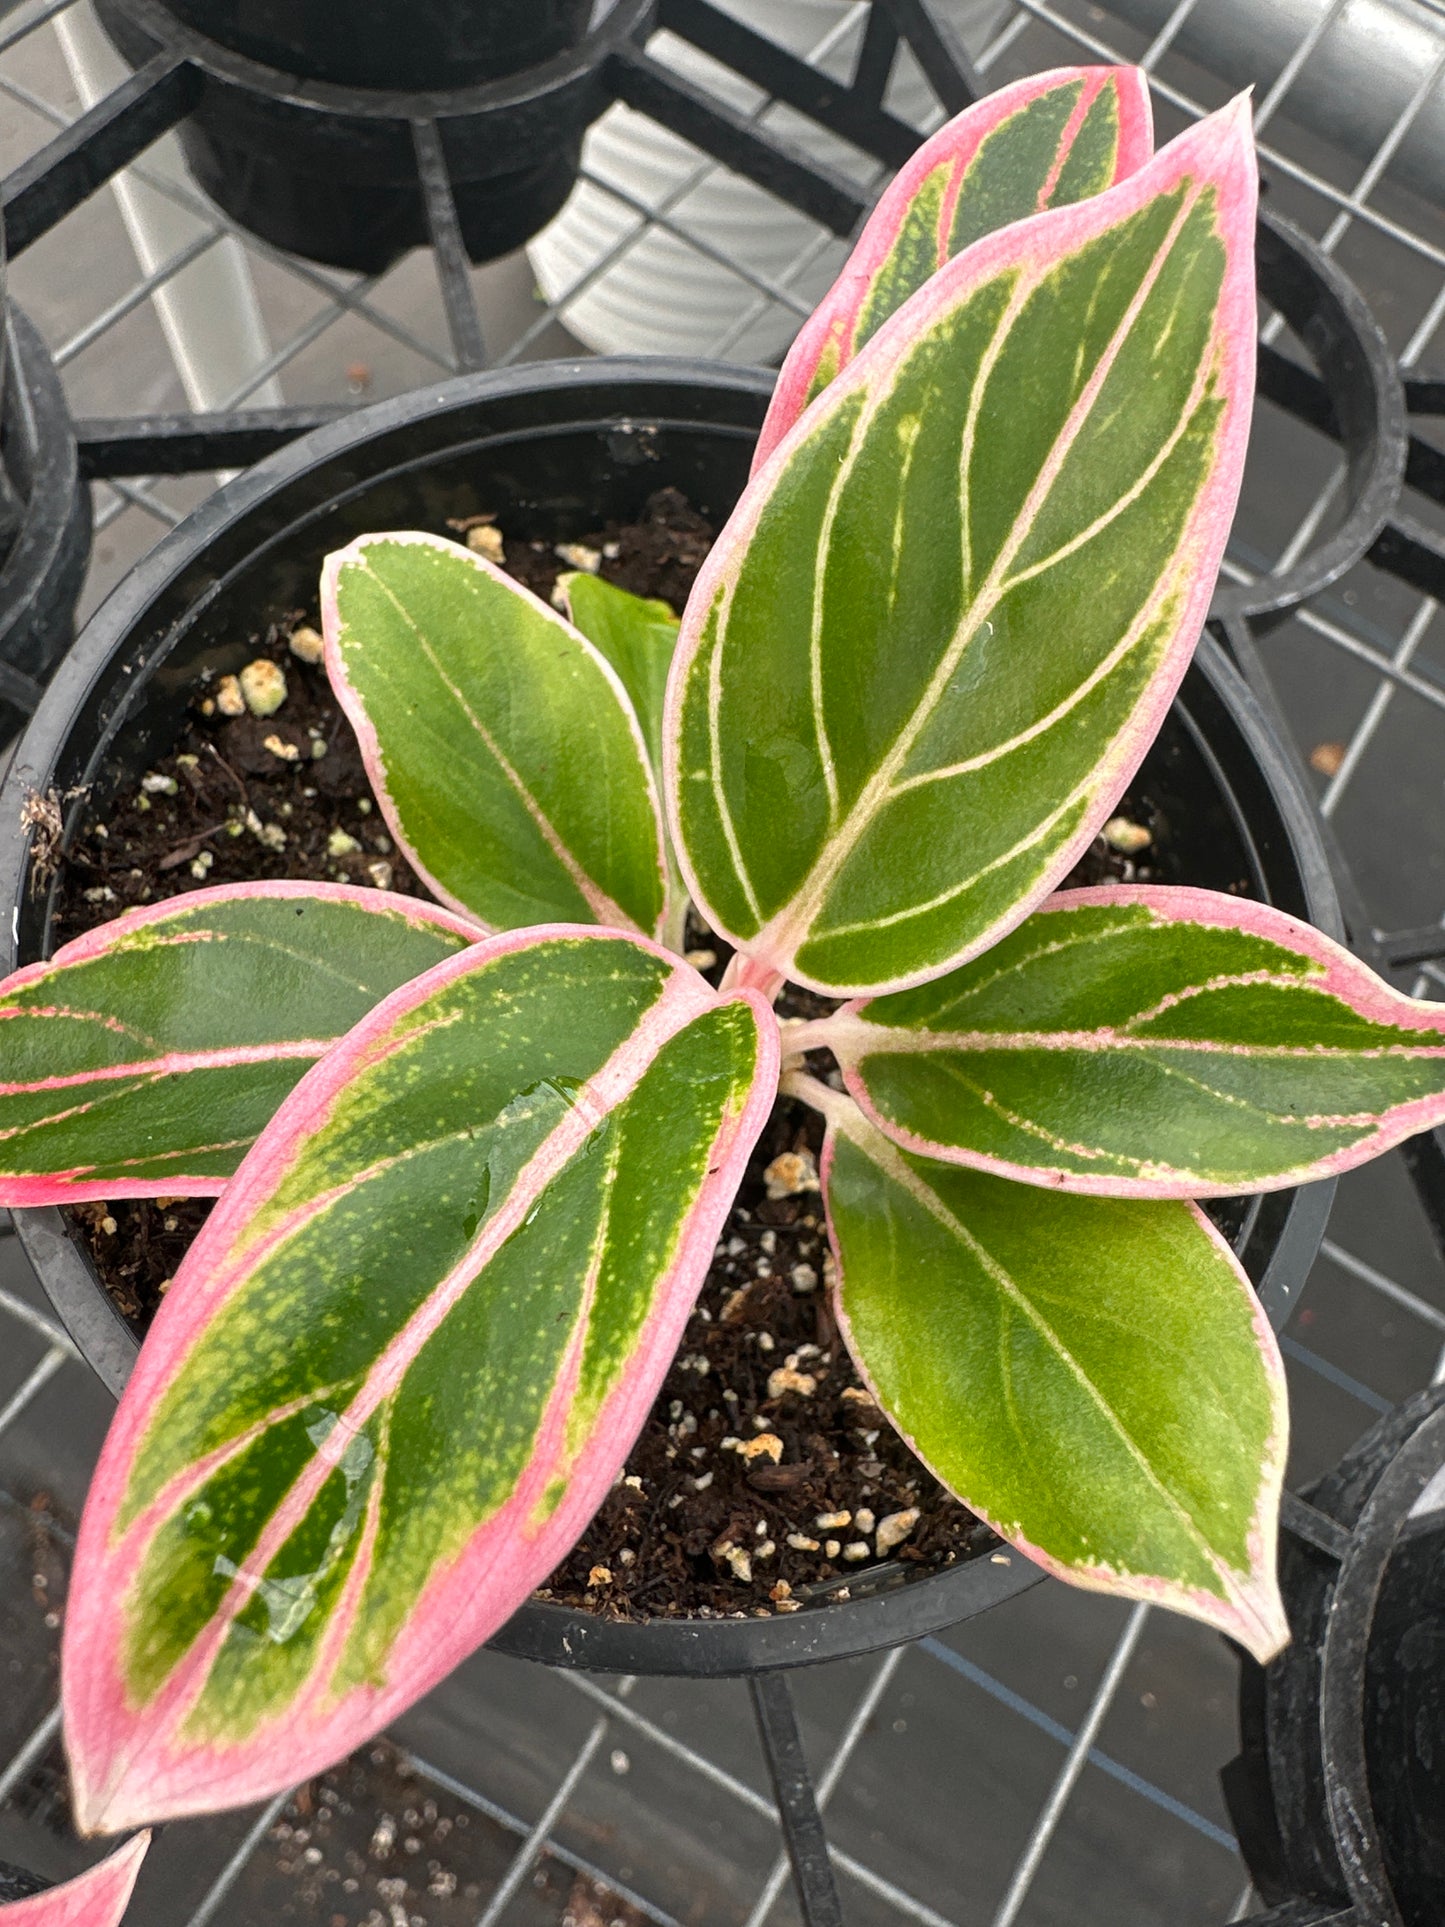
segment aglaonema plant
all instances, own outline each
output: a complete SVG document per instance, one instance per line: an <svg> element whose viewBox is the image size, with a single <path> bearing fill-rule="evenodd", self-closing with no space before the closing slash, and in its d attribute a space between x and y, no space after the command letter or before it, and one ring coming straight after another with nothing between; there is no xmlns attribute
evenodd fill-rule
<svg viewBox="0 0 1445 1927"><path fill-rule="evenodd" d="M578 575L563 616L465 548L423 533L374 534L328 558L321 588L327 667L393 836L446 910L376 893L261 885L204 891L108 925L0 985L0 1202L219 1192L154 1322L102 1455L81 1528L63 1658L64 1720L81 1825L106 1829L266 1797L360 1743L499 1627L571 1546L619 1471L668 1366L752 1148L779 1092L820 1110L837 1316L863 1378L923 1462L1008 1541L1065 1580L1195 1614L1267 1657L1288 1636L1272 1570L1287 1417L1277 1346L1236 1258L1195 1200L1294 1184L1347 1168L1445 1116L1445 1017L1398 995L1318 934L1267 906L1183 888L1056 891L1138 768L1197 642L1239 488L1252 395L1254 163L1242 102L1150 156L1141 76L1070 69L986 100L943 130L880 212L781 384L764 459L712 551L682 617ZM736 953L716 990L679 955L688 904ZM773 1002L789 980L844 1003L832 1016L780 1027Z"/></svg>

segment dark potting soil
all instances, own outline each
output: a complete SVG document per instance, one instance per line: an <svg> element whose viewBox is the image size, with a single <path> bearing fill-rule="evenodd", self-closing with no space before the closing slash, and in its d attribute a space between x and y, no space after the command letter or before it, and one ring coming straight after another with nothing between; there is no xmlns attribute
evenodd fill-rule
<svg viewBox="0 0 1445 1927"><path fill-rule="evenodd" d="M863 1391L830 1314L826 1239L815 1179L822 1120L803 1106L780 1100L755 1153L672 1369L618 1484L542 1595L617 1617L770 1613L878 1583L880 1564L940 1568L989 1543L992 1537L915 1459ZM315 615L298 610L255 640L256 652L283 666L287 700L270 718L222 715L214 688L200 687L178 747L84 830L62 863L55 943L133 907L223 882L282 877L342 881L423 895L422 887L388 837L352 736L322 670L291 655L286 638ZM505 538L505 567L546 600L560 571L588 563L620 586L682 606L714 532L674 489L661 491L636 526L606 529L561 557L550 544ZM209 1200L166 1199L71 1206L108 1293L142 1334L211 1206ZM1123 801L1119 815L1149 831L1149 843L1129 857L1099 838L1068 881L1174 880L1166 826L1143 795ZM716 982L729 952L693 920L690 957ZM778 1005L782 1015L817 1015L833 1006L790 988ZM494 540L487 520L450 531L481 547Z"/></svg>

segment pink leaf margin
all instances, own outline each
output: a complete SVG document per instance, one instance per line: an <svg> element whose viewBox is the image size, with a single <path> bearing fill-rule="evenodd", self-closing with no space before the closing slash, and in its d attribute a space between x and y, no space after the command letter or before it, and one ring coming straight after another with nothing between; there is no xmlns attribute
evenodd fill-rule
<svg viewBox="0 0 1445 1927"><path fill-rule="evenodd" d="M1418 1033L1428 1053L1445 1060L1445 1006L1414 1000L1395 990L1346 949L1301 919L1261 902L1185 886L1109 885L1059 892L1036 908L1035 915L1131 903L1145 905L1160 921L1243 931L1301 955L1320 969L1307 986L1334 996L1371 1021ZM1375 1128L1360 1141L1300 1167L1251 1184L1207 1185L1184 1179L1093 1176L1039 1166L1026 1166L922 1139L879 1114L847 1042L846 1019L865 1018L869 999L852 1001L838 1012L838 1059L847 1090L873 1125L905 1150L940 1161L966 1165L1033 1186L1098 1196L1146 1199L1210 1198L1272 1192L1340 1175L1376 1158L1406 1139L1445 1122L1445 1092L1412 1100L1380 1114ZM818 1027L818 1042L827 1043L825 1019Z"/></svg>
<svg viewBox="0 0 1445 1927"><path fill-rule="evenodd" d="M369 913L399 916L414 926L427 925L451 932L473 946L481 936L474 922L424 900L358 886L293 880L262 881L206 887L133 910L78 935L43 961L23 967L0 982L0 999L43 982L71 967L104 958L140 930L214 906L249 900L315 900L350 904ZM0 1176L0 1207L21 1208L167 1196L218 1196L225 1187L225 1180L174 1173L157 1180L91 1179L76 1173ZM138 1063L137 1074L150 1077L177 1073L199 1067L199 1060L188 1054L173 1053ZM218 1069L256 1060L256 1047L204 1053L204 1066ZM0 1023L35 1013L0 1011ZM114 1081L119 1072L112 1068L96 1085ZM75 1088L83 1091L86 1080L77 1080ZM268 1046L263 1054L268 1057L278 1054ZM199 932L184 940L201 941ZM318 1050L331 1046L318 1040Z"/></svg>
<svg viewBox="0 0 1445 1927"><path fill-rule="evenodd" d="M1242 481L1252 411L1256 353L1254 235L1258 185L1249 97L1243 95L1187 129L1133 176L1093 199L1050 210L984 237L957 256L890 318L843 373L811 404L753 476L695 580L685 611L667 689L664 723L664 785L674 850L690 894L709 925L759 965L827 995L860 996L910 988L945 974L995 944L1038 906L1073 868L1131 779L1169 710L1204 625ZM680 829L680 736L685 694L717 600L729 597L764 509L785 478L790 461L831 411L858 390L886 385L910 352L916 338L998 273L1014 268L1038 280L1063 258L1188 179L1216 188L1227 261L1212 345L1226 402L1215 469L1178 546L1190 577L1174 638L1149 690L1099 766L1095 801L1076 832L1028 894L965 952L886 983L847 986L818 983L794 967L793 944L776 941L789 907L749 940L729 930L701 887Z"/></svg>
<svg viewBox="0 0 1445 1927"><path fill-rule="evenodd" d="M108 1857L74 1879L17 1902L0 1906L0 1927L119 1927L130 1900L139 1871L152 1839L149 1830L134 1836Z"/></svg>
<svg viewBox="0 0 1445 1927"><path fill-rule="evenodd" d="M1074 1566L1053 1556L1021 1533L993 1519L966 1493L953 1486L894 1417L857 1344L844 1303L844 1264L828 1197L838 1129L846 1129L839 1112L830 1110L820 1168L820 1182L830 1248L835 1268L832 1301L840 1332L866 1388L906 1445L940 1483L1002 1539L1051 1576L1077 1588L1161 1607L1202 1621L1243 1645L1263 1665L1289 1644L1290 1631L1275 1576L1279 1512L1288 1447L1289 1423L1287 1384L1276 1335L1233 1249L1203 1211L1190 1201L1186 1204L1217 1251L1224 1257L1247 1304L1268 1387L1273 1422L1264 1455L1256 1507L1248 1535L1250 1574L1221 1575L1229 1591L1226 1599L1152 1575L1123 1574L1101 1565Z"/></svg>
<svg viewBox="0 0 1445 1927"><path fill-rule="evenodd" d="M943 214L944 233L952 222L963 177L985 139L1039 97L1080 80L1084 83L1059 159L1066 155L1087 112L1107 83L1114 82L1119 106L1119 135L1114 182L1125 179L1147 163L1153 152L1153 124L1147 77L1137 66L1083 67L1075 65L1028 76L980 100L940 128L913 155L883 193L837 281L802 328L785 358L751 466L756 473L806 408L810 386L829 344L838 345L844 365L853 357L856 323L878 274L888 260L908 212L926 180L943 164L956 169Z"/></svg>
<svg viewBox="0 0 1445 1927"><path fill-rule="evenodd" d="M338 604L340 572L351 563L365 563L368 548L383 543L428 547L465 562L524 603L566 635L600 673L616 699L630 733L652 807L657 833L657 854L665 904L654 929L644 934L658 938L666 926L669 869L664 814L642 729L627 690L611 663L577 627L489 559L449 539L422 530L366 533L324 559L320 585L320 603L327 674L335 694L355 734L366 773L397 847L436 898L486 935L492 929L430 872L406 833L388 785L378 734L364 701L347 674L342 648L342 622ZM583 885L574 874L573 881L590 903L595 896L599 927L637 931L630 918L589 877ZM529 796L525 806L570 875L582 867Z"/></svg>
<svg viewBox="0 0 1445 1927"><path fill-rule="evenodd" d="M153 1324L102 1450L81 1522L62 1651L62 1699L75 1809L84 1830L108 1830L258 1801L328 1766L400 1714L501 1627L576 1541L617 1477L672 1361L754 1144L770 1114L779 1072L780 1034L770 1005L753 990L719 993L670 951L634 932L560 923L497 936L437 966L386 999L300 1081L246 1159L186 1259ZM119 1663L122 1601L182 1476L117 1538L115 1521L152 1412L192 1348L253 1263L287 1234L291 1220L251 1244L243 1243L247 1223L356 1074L388 1053L395 1024L436 991L508 953L558 939L624 941L667 963L671 974L660 998L612 1062L630 1053L633 1080L668 1039L710 1010L742 1001L752 1010L758 1034L758 1066L747 1101L717 1134L698 1201L684 1224L672 1270L660 1284L626 1374L605 1398L586 1445L566 1470L569 1490L540 1525L536 1510L564 1461L566 1422L581 1355L574 1338L542 1419L532 1463L515 1493L476 1533L451 1565L434 1573L390 1655L385 1682L332 1701L318 1681L346 1628L328 1642L300 1702L233 1747L181 1744L172 1737L202 1684L227 1622L220 1614L148 1710L130 1706ZM584 1136L627 1091L623 1081L607 1105L578 1103L571 1114ZM337 1615L353 1612L369 1549L365 1544ZM535 1156L561 1161L550 1139ZM239 1588L222 1614L237 1610L247 1595Z"/></svg>

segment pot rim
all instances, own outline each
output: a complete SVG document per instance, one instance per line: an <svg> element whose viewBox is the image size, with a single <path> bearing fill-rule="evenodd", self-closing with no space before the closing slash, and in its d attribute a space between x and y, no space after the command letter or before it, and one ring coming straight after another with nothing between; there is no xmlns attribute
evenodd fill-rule
<svg viewBox="0 0 1445 1927"><path fill-rule="evenodd" d="M521 395L577 402L566 421L618 426L668 416L651 399L630 415L628 393L675 387L681 397L701 389L751 405L759 425L775 379L767 370L692 360L637 357L540 363L470 375L370 405L307 433L220 488L137 563L95 613L54 678L19 746L0 795L0 877L10 892L11 912L0 955L7 970L16 962L30 835L19 827L19 804L27 788L45 788L81 711L107 681L118 653L144 631L155 601L190 569L197 577L190 607L216 592L223 578L196 567L211 546L290 483L340 462L343 472L330 503L361 494L397 467L359 478L343 464L347 454L423 416L443 416ZM611 1672L727 1677L859 1654L938 1631L1043 1581L1041 1569L1000 1545L908 1582L870 1586L867 1572L849 1582L849 1596L812 1602L795 1614L743 1619L685 1617L613 1622L547 1601L530 1600L489 1643L494 1649L555 1665ZM1205 635L1192 670L1226 712L1278 811L1296 881L1313 919L1333 934L1341 927L1325 851L1293 764L1252 694L1212 637ZM58 1314L109 1390L120 1393L139 1344L100 1284L58 1209L15 1211L16 1230ZM1333 1180L1279 1196L1289 1200L1258 1289L1281 1323L1322 1236ZM497 440L533 439L540 430L493 429ZM723 421L692 416L694 429L718 431ZM164 658L164 631L152 644L151 662ZM1235 788L1219 770L1219 787L1232 798ZM427 458L412 457L402 468L425 467ZM487 440L484 423L468 439Z"/></svg>
<svg viewBox="0 0 1445 1927"><path fill-rule="evenodd" d="M305 79L225 46L170 11L161 0L116 0L136 28L222 86L267 100L282 102L290 109L326 120L367 120L407 127L417 119L449 120L494 115L541 100L582 83L626 45L644 39L654 25L658 0L614 0L606 15L590 24L576 44L521 72L459 87L430 90L392 89Z"/></svg>

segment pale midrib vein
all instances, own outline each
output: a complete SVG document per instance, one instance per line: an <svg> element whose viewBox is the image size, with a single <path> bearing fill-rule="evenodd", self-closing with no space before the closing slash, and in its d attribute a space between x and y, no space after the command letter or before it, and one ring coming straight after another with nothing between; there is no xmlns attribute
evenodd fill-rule
<svg viewBox="0 0 1445 1927"><path fill-rule="evenodd" d="M875 1146L849 1132L858 1148L914 1198L946 1231L971 1252L982 1269L1056 1357L1112 1431L1145 1480L1179 1520L1210 1566L1214 1568L1227 1592L1232 1592L1232 1572L1212 1549L1205 1534L1185 1505L1164 1485L1143 1452L1097 1386L1050 1323L983 1244L962 1224L928 1185L918 1178L884 1140Z"/></svg>
<svg viewBox="0 0 1445 1927"><path fill-rule="evenodd" d="M714 803L734 870L756 924L762 924L762 912L744 858L728 798L722 772L721 715L721 662L735 583L730 581L714 605L712 651L708 664L707 711L709 741L709 774Z"/></svg>
<svg viewBox="0 0 1445 1927"><path fill-rule="evenodd" d="M1089 778L1063 799L1049 816L1033 826L1023 838L962 880L925 901L911 904L883 917L876 916L843 925L816 927L811 934L811 941L821 942L869 931L886 929L932 913L973 888L986 877L1044 842L1062 819L1087 792L1096 775L1090 771Z"/></svg>
<svg viewBox="0 0 1445 1927"><path fill-rule="evenodd" d="M1089 931L1046 942L989 970L958 997L959 1003L979 995L1001 980L1015 977L1036 963L1083 946L1105 944L1121 936L1135 936L1142 926L1136 922L1117 929L1103 932ZM893 1034L894 1029L905 1035L911 1027L887 1025L875 1018L863 1019L861 1013L855 1021L867 1023L870 1028Z"/></svg>
<svg viewBox="0 0 1445 1927"><path fill-rule="evenodd" d="M1250 1162L1234 1167L1183 1166L1116 1148L1066 1139L1039 1120L1009 1106L993 1092L969 1078L957 1064L942 1067L951 1080L970 1093L1013 1128L1044 1143L1055 1152L1086 1163L1114 1165L1122 1175L1146 1176L1167 1173L1183 1181L1245 1183L1254 1166ZM1224 1107L1244 1111L1277 1129L1343 1129L1375 1123L1374 1114L1288 1116L1270 1111L1258 1101L1222 1091L1176 1067L1157 1063L1154 1068Z"/></svg>
<svg viewBox="0 0 1445 1927"><path fill-rule="evenodd" d="M476 733L552 853L599 922L637 931L638 925L584 869L521 776L446 671L420 627L389 585L373 569L368 571L416 639L419 649Z"/></svg>
<svg viewBox="0 0 1445 1927"><path fill-rule="evenodd" d="M948 1032L870 1025L866 1026L881 1040L870 1054L1075 1052L1098 1058L1111 1051L1129 1051L1145 1055L1165 1051L1254 1060L1357 1063L1397 1060L1412 1062L1445 1059L1445 1040L1419 1045L1391 1044L1360 1046L1231 1043L1216 1039L1138 1036L1111 1026L1071 1031L968 1031ZM862 1054L867 1047L853 1045Z"/></svg>
<svg viewBox="0 0 1445 1927"><path fill-rule="evenodd" d="M320 976L329 978L361 996L379 1000L380 994L371 986L345 974L338 966L318 954L298 949L276 938L259 935L232 935L218 930L215 934L218 941L241 944L296 960ZM455 944L452 950L439 950L438 962L464 945L465 940L441 926L435 926L439 938L455 936ZM408 928L420 934L433 926L407 922ZM387 918L393 913L362 910L361 915Z"/></svg>
<svg viewBox="0 0 1445 1927"><path fill-rule="evenodd" d="M807 931L844 863L886 803L891 786L947 688L965 648L998 604L1001 584L1053 486L1064 459L1096 403L1202 191L1197 185L1184 195L1178 211L1114 333L1059 432L974 603L957 630L917 706L834 837L830 838L802 889L772 921L774 932ZM982 395L1005 340L1024 305L1046 276L1041 273L1035 281L1019 278L979 368L964 439L967 446ZM882 394L866 414L869 420L883 400Z"/></svg>
<svg viewBox="0 0 1445 1927"><path fill-rule="evenodd" d="M1193 426L1195 418L1211 387L1217 367L1217 357L1205 355L1201 362L1176 424L1159 451L1132 485L1089 525L1050 554L1007 578L1000 589L1000 600L1020 586L1055 567L1092 542L1142 497Z"/></svg>
<svg viewBox="0 0 1445 1927"><path fill-rule="evenodd" d="M887 801L926 786L960 777L990 766L1054 729L1100 688L1147 639L1161 611L1175 590L1175 579L1166 565L1149 596L1122 638L1082 681L1053 709L1013 737L975 755L946 766L898 778L889 791Z"/></svg>
<svg viewBox="0 0 1445 1927"><path fill-rule="evenodd" d="M1111 79L1089 100L1084 99L1085 88L1082 82L1073 83L1077 88L1077 95L1067 123L1060 136L1049 171L1040 188L1035 203L1035 212L1042 212L1048 209L1067 160L1094 106L1113 84ZM1110 166L1111 181L1117 162L1117 135L1116 131L1114 162Z"/></svg>
<svg viewBox="0 0 1445 1927"><path fill-rule="evenodd" d="M247 1557L247 1563L208 1622L215 1630L213 1650L203 1661L193 1659L195 1648L179 1662L167 1685L188 1698L175 1717L184 1720L203 1692L219 1646L277 1554L310 1511L345 1448L345 1439L360 1432L381 1405L394 1396L423 1348L561 1172L568 1167L598 1127L626 1101L663 1047L701 1014L690 997L674 993L674 1010L661 1015L676 976L661 988L659 997L589 1081L590 1104L570 1107L518 1171L507 1194L461 1255L365 1370L360 1389L271 1514ZM594 1088L600 1083L611 1097L599 1099Z"/></svg>
<svg viewBox="0 0 1445 1927"><path fill-rule="evenodd" d="M824 704L822 648L826 580L831 557L831 538L843 491L851 472L863 423L869 418L866 410L860 409L846 452L829 489L814 559L812 620L809 641L809 690L817 752L827 796L829 832L836 828L839 806L839 788L836 767L828 732Z"/></svg>

